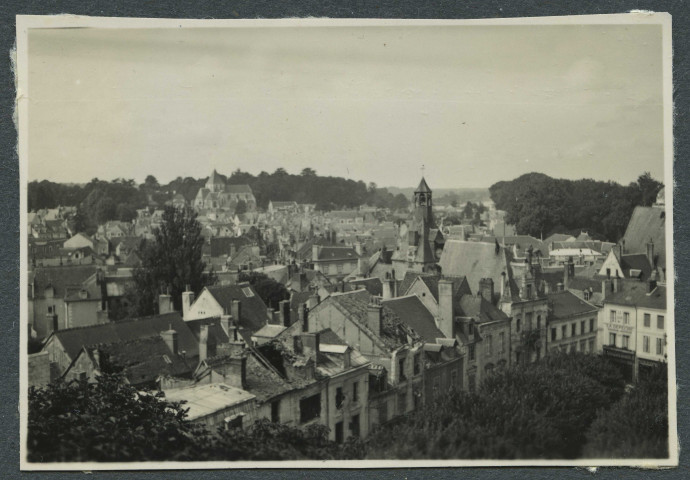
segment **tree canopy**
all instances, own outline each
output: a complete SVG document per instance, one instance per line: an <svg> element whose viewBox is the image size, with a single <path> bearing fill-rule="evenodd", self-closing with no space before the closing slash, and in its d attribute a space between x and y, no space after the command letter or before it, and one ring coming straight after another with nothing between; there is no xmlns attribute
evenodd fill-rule
<svg viewBox="0 0 690 480"><path fill-rule="evenodd" d="M183 404L166 401L162 394L154 392L142 392L123 381L119 375L103 373L94 383L73 381L68 383L61 381L43 388L32 387L29 392L27 449L29 462L73 462L184 461L338 459L362 458L363 454L362 441L352 438L342 445L328 440L328 429L321 425L311 425L303 429L259 420L243 429L220 429L214 433L190 422Z"/></svg>
<svg viewBox="0 0 690 480"><path fill-rule="evenodd" d="M201 226L197 220L197 215L190 207L178 208L169 206L164 209L160 228L154 229L154 242L148 242L142 254L142 263L133 273L134 287L128 294L131 303L134 307L137 316L156 314L158 295L168 292L172 296L174 305L177 310L181 309L181 295L188 285L197 295L204 286L214 283L215 279L213 272L207 273L205 263L202 259L202 248L204 240L201 234Z"/></svg>
<svg viewBox="0 0 690 480"><path fill-rule="evenodd" d="M490 194L497 208L507 212L506 221L516 227L518 233L541 237L546 237L553 233L564 233L585 230L592 236L608 241L617 242L623 234L635 206L648 206L652 204L663 184L653 179L649 173L645 171L636 182L626 186L613 182L604 182L587 179L577 180L555 179L543 174L535 173L526 174L511 181L498 182L490 187Z"/></svg>
<svg viewBox="0 0 690 480"><path fill-rule="evenodd" d="M488 459L578 458L581 454L588 429L600 411L609 408L624 394L624 382L619 371L600 357L577 354L548 356L536 364L512 368L487 376L475 393L452 391L435 399L432 405L381 428L367 439L367 458Z"/></svg>

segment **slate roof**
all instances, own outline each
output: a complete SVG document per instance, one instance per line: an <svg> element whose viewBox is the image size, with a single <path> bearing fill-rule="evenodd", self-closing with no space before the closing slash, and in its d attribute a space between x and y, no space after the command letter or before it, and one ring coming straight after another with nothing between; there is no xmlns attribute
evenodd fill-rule
<svg viewBox="0 0 690 480"><path fill-rule="evenodd" d="M251 286L249 282L242 282L234 285L218 285L205 287L221 306L229 312L231 312L232 300L237 298L241 303L241 317L239 326L254 332L260 329L266 324L267 318L267 307L259 295Z"/></svg>
<svg viewBox="0 0 690 480"><path fill-rule="evenodd" d="M665 236L665 208L656 206L650 207L637 206L634 210L623 237L626 252L635 253L642 253L646 252L646 246L651 240L654 244L655 256L658 256L657 264L665 269L665 247L666 243Z"/></svg>
<svg viewBox="0 0 690 480"><path fill-rule="evenodd" d="M352 280L346 283L346 286L351 287L354 291L363 287L371 294L377 296L381 296L383 289L382 283L380 278L376 277L371 277L369 278Z"/></svg>
<svg viewBox="0 0 690 480"><path fill-rule="evenodd" d="M357 291L339 294L333 294L319 305L323 305L327 302L333 302L339 307L344 310L345 314L358 323L361 328L371 333L373 337L377 338L382 342L384 346L390 349L395 349L409 344L408 339L416 340L420 340L419 335L400 319L393 310L384 305L383 308L383 326L381 335L377 335L367 327L368 306L372 296L365 290L359 290Z"/></svg>
<svg viewBox="0 0 690 480"><path fill-rule="evenodd" d="M648 284L645 282L634 280L628 281L619 281L619 291L614 293L607 293L605 300L606 303L664 310L667 308L666 295L666 286L657 286L652 292L648 294Z"/></svg>
<svg viewBox="0 0 690 480"><path fill-rule="evenodd" d="M574 315L590 312L596 313L598 311L597 307L582 299L572 292L566 290L564 291L551 293L547 295L550 308L550 316L556 319L565 318Z"/></svg>
<svg viewBox="0 0 690 480"><path fill-rule="evenodd" d="M178 333L178 345L179 351L185 351L187 358L198 357L198 342L181 317L179 311L171 313L122 321L55 331L51 335L51 339L54 335L61 344L70 358L74 359L82 347L103 344L111 344L145 338L159 336L161 332L166 331L171 328Z"/></svg>
<svg viewBox="0 0 690 480"><path fill-rule="evenodd" d="M52 286L55 290L55 296L60 298L64 297L67 291L67 287L81 285L98 271L98 267L94 265L89 265L83 266L78 266L37 267L31 272L29 272L29 283L34 282L34 298L39 299L44 298L44 291L48 286Z"/></svg>
<svg viewBox="0 0 690 480"><path fill-rule="evenodd" d="M318 256L318 261L331 261L352 260L356 260L360 257L352 247L339 247L323 246L319 249Z"/></svg>
<svg viewBox="0 0 690 480"><path fill-rule="evenodd" d="M480 295L475 295L467 294L462 296L457 304L459 308L456 314L459 316L473 317L476 322L483 323L504 320L509 318L505 313L490 303Z"/></svg>
<svg viewBox="0 0 690 480"><path fill-rule="evenodd" d="M400 295L405 295L417 277L431 276L435 274L427 273L423 273L410 271L406 271L404 276L399 285L398 291Z"/></svg>
<svg viewBox="0 0 690 480"><path fill-rule="evenodd" d="M652 273L652 268L646 255L646 254L638 253L640 254L623 254L620 259L620 264L625 276L629 278L633 276L630 272L631 269L640 270L641 273L640 280L644 281L648 279Z"/></svg>
<svg viewBox="0 0 690 480"><path fill-rule="evenodd" d="M430 193L432 192L430 188L424 178L423 176L420 182L420 183L414 193Z"/></svg>
<svg viewBox="0 0 690 480"><path fill-rule="evenodd" d="M123 369L123 373L132 385L150 384L155 382L158 376L163 375L181 377L191 375L193 368L181 355L175 355L171 352L163 338L159 336L152 336L111 344L98 346L99 350L108 357L109 362Z"/></svg>
<svg viewBox="0 0 690 480"><path fill-rule="evenodd" d="M208 325L208 344L213 344L218 345L226 343L230 340L220 324L220 317L211 317L209 318L192 320L185 322L194 336L198 341L200 337L200 330L202 325Z"/></svg>
<svg viewBox="0 0 690 480"><path fill-rule="evenodd" d="M500 286L503 279L501 273L505 272L509 279L513 276L509 263L512 259L512 255L507 248L497 247L495 243L488 243L454 240L446 241L439 263L443 276L465 276L472 290L477 289L481 278L493 278L496 291L500 291ZM514 282L510 281L511 293L516 294Z"/></svg>
<svg viewBox="0 0 690 480"><path fill-rule="evenodd" d="M382 304L393 311L399 319L415 331L425 342L434 343L437 338L444 338L443 334L437 327L433 316L416 295L409 295L411 296L399 297L393 299L383 300Z"/></svg>

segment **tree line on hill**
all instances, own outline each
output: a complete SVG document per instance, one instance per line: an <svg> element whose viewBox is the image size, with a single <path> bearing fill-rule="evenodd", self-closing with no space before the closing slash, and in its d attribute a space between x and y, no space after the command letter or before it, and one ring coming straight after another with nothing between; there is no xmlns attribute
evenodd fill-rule
<svg viewBox="0 0 690 480"><path fill-rule="evenodd" d="M30 211L61 206L77 206L79 215L78 222L83 231L95 230L95 226L110 220L130 221L136 217L136 210L148 207L161 207L176 194L181 194L189 203L193 201L199 189L205 185L207 178L178 177L166 185L161 185L154 176L149 175L140 186L130 179L118 179L108 182L95 178L85 185L55 183L47 180L29 182L28 187L28 207ZM272 173L262 172L256 176L238 169L228 177L220 175L228 184L246 184L251 187L260 208L267 208L269 201L273 200L315 204L318 210L326 211L344 208L355 208L361 205L368 205L395 210L406 209L409 205L409 199L402 194L394 195L385 188L378 188L376 184L336 177L319 176L313 169L306 168L298 175L290 174L282 167Z"/></svg>
<svg viewBox="0 0 690 480"><path fill-rule="evenodd" d="M103 372L94 383L83 381L60 381L42 388L31 387L29 391L27 451L29 462L121 461L287 460L306 459L558 459L591 458L664 458L668 456L667 370L663 364L632 388L626 388L619 371L600 357L577 354L561 354L522 368L511 368L488 377L475 392L452 391L441 394L425 406L375 429L366 440L350 437L343 445L328 440L328 428L319 424L301 428L258 420L242 429L235 428L212 431L188 421L184 404L167 402L160 393L138 389L126 383L114 368Z"/></svg>
<svg viewBox="0 0 690 480"><path fill-rule="evenodd" d="M531 235L538 238L547 237L553 233L578 233L583 229L595 238L616 243L624 233L635 206L649 206L653 204L663 184L652 178L649 172L644 172L636 181L626 186L610 181L606 182L589 179L574 180L556 179L540 173L529 173L510 181L501 181L491 186L489 191L496 208L507 212L506 222L515 225L518 234Z"/></svg>

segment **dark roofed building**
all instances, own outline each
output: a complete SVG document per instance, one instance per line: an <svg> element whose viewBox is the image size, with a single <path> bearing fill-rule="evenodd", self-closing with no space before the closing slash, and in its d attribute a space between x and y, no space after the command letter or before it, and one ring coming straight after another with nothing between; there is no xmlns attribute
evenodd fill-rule
<svg viewBox="0 0 690 480"><path fill-rule="evenodd" d="M110 345L129 342L135 340L160 336L163 332L170 331L176 332L176 346L178 353L184 352L187 359L193 363L198 356L198 342L177 311L165 314L123 321L57 331L52 333L47 340L43 349L49 353L50 361L56 364L61 376L83 348L98 345Z"/></svg>
<svg viewBox="0 0 690 480"><path fill-rule="evenodd" d="M184 320L189 321L212 317L219 317L225 314L233 316L233 321L238 322L239 328L253 333L262 328L268 322L267 306L248 281L232 285L217 285L205 287L194 302L189 306ZM240 302L235 305L233 301ZM239 313L234 309L239 308Z"/></svg>
<svg viewBox="0 0 690 480"><path fill-rule="evenodd" d="M624 248L624 253L642 253L646 252L647 244L653 242L655 251L655 263L660 266L665 270L666 260L665 249L666 245L665 228L665 206L657 206L647 207L637 206L634 210L621 243Z"/></svg>

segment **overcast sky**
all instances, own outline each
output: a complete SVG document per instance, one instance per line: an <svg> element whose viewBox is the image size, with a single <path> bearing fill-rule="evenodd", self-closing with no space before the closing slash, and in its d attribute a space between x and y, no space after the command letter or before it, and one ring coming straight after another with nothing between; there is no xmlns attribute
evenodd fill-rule
<svg viewBox="0 0 690 480"><path fill-rule="evenodd" d="M29 33L29 178L84 183L92 179L134 178L138 183L151 173L163 184L179 176L206 177L213 168L226 175L238 168L256 174L282 167L294 174L309 166L319 173L375 182L380 186L416 186L422 164L431 187L483 187L533 171L564 178L591 178L629 183L645 170L663 181L661 25L557 26L507 26L141 29L40 29Z"/></svg>

